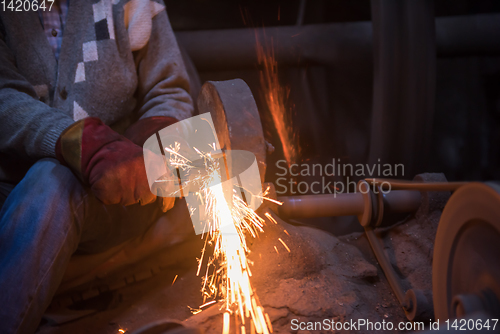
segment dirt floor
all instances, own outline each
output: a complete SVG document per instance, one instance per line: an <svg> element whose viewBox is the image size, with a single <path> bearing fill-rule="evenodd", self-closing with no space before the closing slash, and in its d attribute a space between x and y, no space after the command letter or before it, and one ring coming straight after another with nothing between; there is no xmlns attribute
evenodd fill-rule
<svg viewBox="0 0 500 334"><path fill-rule="evenodd" d="M364 319L371 321L390 321L395 324L407 320L404 312L392 291L372 252L364 234L358 233L338 237L314 228L289 224L273 214L278 224L267 221L265 232L252 242L250 258L254 263L252 283L261 302L269 316L275 333L310 333L306 331L293 331L290 326L293 319L300 321L321 321L331 319L338 321ZM136 275L134 279L125 279L124 287L114 291L106 292L77 305L79 309L51 315L52 320L70 319L66 315L84 314L89 308L93 313L75 320L56 326L46 323L39 328L39 333L47 334L70 333L74 334L87 333L118 334L120 329L130 332L147 324L168 319L184 321L186 325L201 327L208 333L221 333L222 318L219 305L214 305L195 315L191 313L190 308L196 309L202 302L200 291L201 279L196 276L196 258L200 256L201 244L199 239L191 239L186 242L166 250L142 263L142 267L149 267L150 274L141 278ZM383 239L386 253L402 280L405 290L411 288L422 290L432 305L431 269L434 238L442 209L448 197L449 193L423 193L421 206L418 212L405 218L394 225L376 230ZM423 180L435 179L442 180L442 176L433 174L422 175ZM277 238L282 239L290 249L289 253ZM357 330L356 333L374 332L367 330Z"/></svg>

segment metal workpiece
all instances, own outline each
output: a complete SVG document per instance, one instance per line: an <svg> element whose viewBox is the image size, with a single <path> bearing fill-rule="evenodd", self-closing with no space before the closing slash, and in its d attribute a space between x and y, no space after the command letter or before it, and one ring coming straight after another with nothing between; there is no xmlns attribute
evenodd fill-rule
<svg viewBox="0 0 500 334"><path fill-rule="evenodd" d="M251 91L247 84L242 79L234 79L223 81L208 81L202 86L200 94L197 101L198 108L201 114L208 112L211 114L220 145L223 150L242 150L252 152L256 156L262 183L264 180L266 169L266 158L268 149L265 141L261 121L255 100Z"/></svg>

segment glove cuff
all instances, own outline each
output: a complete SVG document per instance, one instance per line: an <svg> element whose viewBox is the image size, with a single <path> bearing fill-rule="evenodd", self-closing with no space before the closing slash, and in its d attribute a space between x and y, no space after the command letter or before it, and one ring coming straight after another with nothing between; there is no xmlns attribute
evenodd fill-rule
<svg viewBox="0 0 500 334"><path fill-rule="evenodd" d="M178 122L178 120L172 117L164 116L153 116L138 120L138 121L130 126L125 132L124 136L140 147L144 146L144 143L150 136L168 126Z"/></svg>
<svg viewBox="0 0 500 334"><path fill-rule="evenodd" d="M56 157L61 163L71 168L78 178L85 183L88 183L88 175L87 167L93 155L105 145L109 143L120 139L121 136L106 125L98 118L93 117L88 117L74 123L64 130L57 141L55 149Z"/></svg>

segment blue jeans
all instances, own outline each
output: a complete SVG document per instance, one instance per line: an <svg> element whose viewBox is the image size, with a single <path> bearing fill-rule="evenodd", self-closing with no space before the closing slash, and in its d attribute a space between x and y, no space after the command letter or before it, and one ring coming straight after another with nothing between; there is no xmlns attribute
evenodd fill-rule
<svg viewBox="0 0 500 334"><path fill-rule="evenodd" d="M34 164L20 183L12 189L0 211L0 333L33 333L38 326L44 312L50 303L61 281L68 263L73 253L78 252L94 253L106 250L142 233L163 214L156 203L144 206L134 205L125 207L120 205L106 206L94 197L88 188L84 187L69 169L53 159L43 159ZM3 193L9 187L3 187Z"/></svg>

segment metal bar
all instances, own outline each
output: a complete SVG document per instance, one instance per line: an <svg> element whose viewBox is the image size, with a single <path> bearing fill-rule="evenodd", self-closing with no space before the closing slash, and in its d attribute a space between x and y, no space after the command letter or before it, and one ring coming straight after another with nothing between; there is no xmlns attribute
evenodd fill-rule
<svg viewBox="0 0 500 334"><path fill-rule="evenodd" d="M331 63L347 61L351 58L369 62L372 57L371 50L371 22L354 22L356 23L328 24L258 28L188 31L181 31L176 33L178 42L186 51L199 71L253 68L258 64L256 49L256 36L259 36L261 42L274 40L274 55L279 65L297 66L309 63Z"/></svg>
<svg viewBox="0 0 500 334"><path fill-rule="evenodd" d="M403 307L403 308L407 309L405 294L399 278L391 264L387 258L385 254L382 246L378 238L375 233L371 227L365 227L365 232L372 249L376 257L378 262L384 273L391 287L399 302Z"/></svg>
<svg viewBox="0 0 500 334"><path fill-rule="evenodd" d="M351 22L347 23L315 24L300 26L273 27L252 29L237 29L186 31L175 32L178 42L187 52L199 71L239 69L244 68L254 68L258 64L256 52L256 36L266 36L266 40L274 40L275 58L279 64L285 66L300 66L307 63L326 64L336 64L348 61L372 61L372 22ZM500 14L481 14L477 15L436 18L436 47L438 56L493 55L500 55Z"/></svg>

